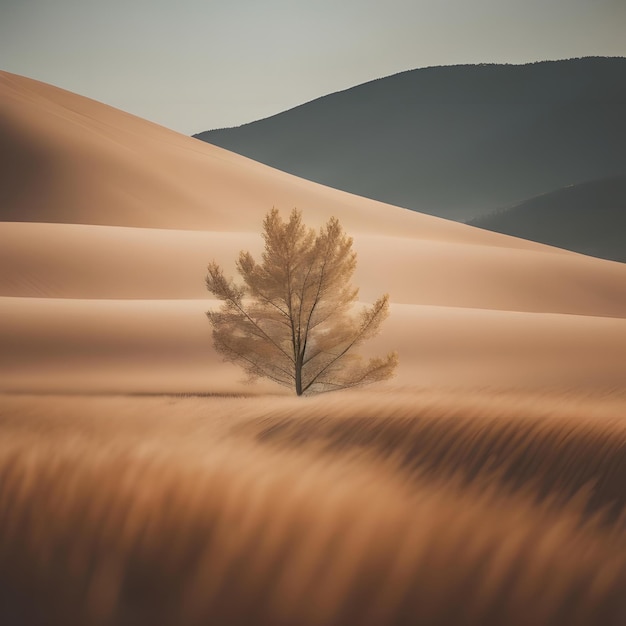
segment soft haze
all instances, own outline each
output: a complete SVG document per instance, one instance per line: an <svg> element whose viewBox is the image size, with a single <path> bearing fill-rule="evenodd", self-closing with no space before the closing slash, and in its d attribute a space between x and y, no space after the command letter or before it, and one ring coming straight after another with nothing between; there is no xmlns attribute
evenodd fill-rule
<svg viewBox="0 0 626 626"><path fill-rule="evenodd" d="M211 128L236 125L262 118L326 94L399 71L433 65L485 62L523 63L528 61L586 56L626 56L626 4L621 0L393 0L384 3L372 0L346 0L341 4L327 0L312 2L278 0L213 2L188 0L173 3L162 0L111 0L106 3L90 0L4 0L0 6L0 56L2 69L48 82L107 103L187 134Z"/></svg>

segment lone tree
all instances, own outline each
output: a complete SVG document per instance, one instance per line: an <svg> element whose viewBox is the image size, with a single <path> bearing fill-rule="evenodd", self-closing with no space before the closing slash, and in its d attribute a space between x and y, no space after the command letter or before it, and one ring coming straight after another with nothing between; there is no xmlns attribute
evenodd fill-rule
<svg viewBox="0 0 626 626"><path fill-rule="evenodd" d="M334 216L317 232L302 223L301 213L294 208L287 222L283 220L274 208L263 221L264 250L261 263L257 263L249 252L240 252L237 269L243 280L243 286L226 279L221 268L214 261L209 265L206 283L208 290L224 303L219 310L206 312L213 329L214 345L226 360L241 365L252 380L262 376L291 388L299 395L359 386L390 378L397 364L397 353L390 353L384 358L373 358L366 362L352 351L375 334L388 314L388 296L384 295L371 306L363 308L358 315L350 314L359 291L349 284L356 266L356 255L352 248L352 239L345 234L338 220Z"/></svg>

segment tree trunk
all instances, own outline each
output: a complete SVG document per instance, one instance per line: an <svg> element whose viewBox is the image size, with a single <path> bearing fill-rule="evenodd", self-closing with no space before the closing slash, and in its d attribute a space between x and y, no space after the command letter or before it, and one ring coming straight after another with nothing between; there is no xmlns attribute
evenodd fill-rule
<svg viewBox="0 0 626 626"><path fill-rule="evenodd" d="M295 368L295 381L296 395L301 396L303 392L302 385L302 359L299 355L296 359Z"/></svg>

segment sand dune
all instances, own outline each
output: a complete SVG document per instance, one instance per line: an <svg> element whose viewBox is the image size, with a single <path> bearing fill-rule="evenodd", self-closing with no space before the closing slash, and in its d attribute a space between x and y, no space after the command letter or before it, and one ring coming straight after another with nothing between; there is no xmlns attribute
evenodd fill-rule
<svg viewBox="0 0 626 626"><path fill-rule="evenodd" d="M388 290L395 302L407 304L428 304L479 308L626 317L626 297L616 297L616 286L626 275L625 267L616 263L601 263L580 255L553 253L551 247L531 250L386 235L382 234L355 234L354 248L359 256L355 283L361 287L361 296L367 301ZM67 298L160 299L202 299L208 296L204 284L207 262L217 260L233 275L238 250L245 249L260 257L263 240L258 232L191 231L101 226L0 222L0 235L4 243L0 253L0 295Z"/></svg>
<svg viewBox="0 0 626 626"><path fill-rule="evenodd" d="M237 252L243 248L258 254L261 248L260 225L263 216L273 205L287 211L296 205L313 226L336 214L353 238L359 261L355 282L365 303L388 291L395 306L383 334L373 345L380 350L398 349L401 358L397 384L501 385L609 386L623 385L626 305L626 266L598 260L393 207L304 181L87 99L29 79L3 73L0 77L0 124L8 166L2 169L0 276L2 354L0 364L3 389L69 389L73 381L80 389L142 391L165 389L216 391L241 388L238 370L223 365L212 351L209 326L203 314L212 305L203 282L207 262L216 260L232 273Z"/></svg>
<svg viewBox="0 0 626 626"><path fill-rule="evenodd" d="M45 84L0 71L0 129L6 166L0 172L3 196L0 205L0 220L9 221L50 222L186 229L230 230L258 232L262 216L273 206L289 211L295 206L304 211L310 224L320 223L332 215L339 215L345 227L351 233L369 232L526 249L539 249L536 244L475 229L469 230L458 224L394 207L302 180L227 151L179 134L105 105Z"/></svg>
<svg viewBox="0 0 626 626"><path fill-rule="evenodd" d="M203 312L219 303L209 300L90 300L43 298L0 298L0 369L4 389L19 391L62 391L127 392L142 391L240 393L284 392L269 383L245 387L240 369L222 362L212 349L210 328ZM367 354L385 353L392 347L398 350L402 361L392 386L526 389L533 392L569 388L595 393L624 388L624 355L626 351L626 319L556 314L526 313L456 307L395 304L382 334L363 349Z"/></svg>
<svg viewBox="0 0 626 626"><path fill-rule="evenodd" d="M487 626L623 624L626 551L624 541L624 410L626 406L626 265L598 260L411 212L308 183L61 90L12 75L0 73L0 132L5 162L0 171L0 390L0 431L0 622L6 626L264 624L408 624ZM215 305L202 286L207 261L214 259L230 270L240 248L260 251L260 220L273 205L285 210L298 206L312 225L336 214L353 238L360 259L356 278L364 303L389 290L392 314L366 351L379 354L397 348L401 361L396 379L370 389L298 399L268 382L245 387L240 369L220 362L204 312ZM183 397L171 394L243 394L255 398Z"/></svg>

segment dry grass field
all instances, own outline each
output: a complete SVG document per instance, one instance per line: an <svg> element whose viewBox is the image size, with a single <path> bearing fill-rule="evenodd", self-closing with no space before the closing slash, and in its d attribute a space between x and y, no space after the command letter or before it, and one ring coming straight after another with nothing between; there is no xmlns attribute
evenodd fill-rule
<svg viewBox="0 0 626 626"><path fill-rule="evenodd" d="M90 396L2 395L0 405L0 611L5 625L50 625L351 624L522 625L623 624L626 617L626 421L626 398L618 391L597 398L569 393L516 397L514 392L433 390L361 391L304 399L281 397Z"/></svg>

